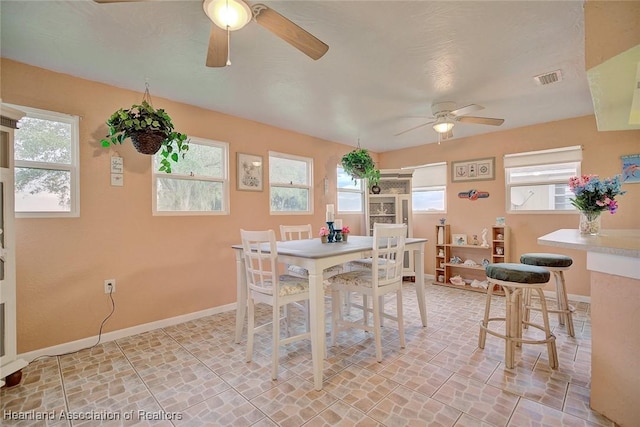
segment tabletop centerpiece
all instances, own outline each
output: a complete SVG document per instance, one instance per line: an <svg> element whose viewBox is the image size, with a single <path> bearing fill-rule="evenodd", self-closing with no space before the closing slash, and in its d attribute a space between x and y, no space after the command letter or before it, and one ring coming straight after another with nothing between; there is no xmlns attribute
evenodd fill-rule
<svg viewBox="0 0 640 427"><path fill-rule="evenodd" d="M611 178L600 179L598 175L583 175L581 176L574 176L569 179L569 186L575 197L570 200L571 204L580 212L580 217L579 228L580 234L587 235L598 235L601 228L601 213L606 210L615 215L618 208L618 204L614 197L626 194L621 189L622 180L621 175L617 175Z"/></svg>

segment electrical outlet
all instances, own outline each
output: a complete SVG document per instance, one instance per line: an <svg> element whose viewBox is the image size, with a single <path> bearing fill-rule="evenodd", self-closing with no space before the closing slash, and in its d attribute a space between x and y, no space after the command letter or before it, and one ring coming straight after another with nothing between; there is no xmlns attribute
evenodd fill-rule
<svg viewBox="0 0 640 427"><path fill-rule="evenodd" d="M108 279L104 280L104 291L106 294L115 293L116 291L116 280L114 279Z"/></svg>

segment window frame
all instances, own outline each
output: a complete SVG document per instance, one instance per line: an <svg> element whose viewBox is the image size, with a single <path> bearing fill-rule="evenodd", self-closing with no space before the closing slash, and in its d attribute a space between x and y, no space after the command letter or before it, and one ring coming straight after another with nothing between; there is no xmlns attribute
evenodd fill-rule
<svg viewBox="0 0 640 427"><path fill-rule="evenodd" d="M70 178L69 196L70 198L70 208L68 212L52 211L16 211L14 206L15 218L76 218L80 217L80 184L79 135L80 131L79 127L80 117L75 115L17 105L7 104L11 107L24 112L26 117L57 122L66 123L71 125L70 145L70 164L60 163L44 162L16 159L16 154L14 149L13 158L14 175L17 168L26 168L69 172ZM16 190L14 187L14 194Z"/></svg>
<svg viewBox="0 0 640 427"><path fill-rule="evenodd" d="M267 175L269 178L269 211L270 215L309 215L313 214L314 208L314 196L313 187L314 165L313 158L278 152L274 151L268 151L268 166ZM306 185L288 183L276 183L276 185L272 182L271 177L272 157L291 160L301 161L307 164L307 176L308 184ZM273 187L282 188L286 188L307 189L309 203L308 210L304 211L276 211L272 210Z"/></svg>
<svg viewBox="0 0 640 427"><path fill-rule="evenodd" d="M365 184L364 179L357 179L359 189L347 188L339 187L338 176L339 171L341 168L344 172L344 168L340 164L336 166L336 204L337 214L365 214L364 206L365 208ZM340 196L339 198L340 193L351 193L360 195L360 209L356 211L343 211L339 209L340 205L339 204Z"/></svg>
<svg viewBox="0 0 640 427"><path fill-rule="evenodd" d="M435 214L439 215L446 214L448 206L447 189L447 162L435 162L437 163L432 163L408 167L402 169L414 169L412 180L412 214L424 214L431 215ZM414 193L423 192L437 192L442 192L444 206L443 210L420 210L416 209L416 205L413 200ZM416 171L423 169L430 168L434 169L444 167L439 177L433 176L432 181L428 183L434 185L415 185L416 175Z"/></svg>
<svg viewBox="0 0 640 427"><path fill-rule="evenodd" d="M186 175L174 172L169 173L158 171L155 162L155 158L161 154L159 153L151 157L152 177L152 216L205 216L226 215L230 215L229 150L229 143L204 138L189 136L189 142L190 146L195 144L221 148L223 151L223 178L200 175ZM219 211L164 211L158 210L157 199L157 184L159 178L169 178L187 181L212 182L218 182L222 183L223 193L222 199L223 203L223 209Z"/></svg>
<svg viewBox="0 0 640 427"><path fill-rule="evenodd" d="M511 173L513 169L537 166L548 166L550 170L555 166L557 167L565 165L568 167L575 167L575 175L581 176L582 146L570 146L559 148L508 154L504 154L505 200L505 213L510 214L558 214L563 215L576 213L576 209L547 209L531 210L513 209L511 198L512 189L520 187L529 187L539 185L543 186L554 185L569 185L568 179L551 179L521 183L512 183ZM542 173L541 176L547 176Z"/></svg>

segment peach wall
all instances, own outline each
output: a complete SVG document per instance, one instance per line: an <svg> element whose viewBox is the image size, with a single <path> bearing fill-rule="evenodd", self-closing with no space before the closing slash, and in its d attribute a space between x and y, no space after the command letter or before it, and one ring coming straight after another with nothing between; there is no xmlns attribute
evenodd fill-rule
<svg viewBox="0 0 640 427"><path fill-rule="evenodd" d="M75 219L16 219L18 316L18 351L22 353L96 335L100 323L110 310L109 300L103 292L103 279L117 279L116 312L103 329L108 332L235 302L235 263L230 246L239 240L239 227L277 229L281 223L322 225L325 203L335 203L335 165L351 147L155 97L154 104L169 111L178 130L191 135L230 143L231 216L154 217L151 213L151 158L138 154L129 143L117 148L125 164L124 187L110 187L109 158L117 150L100 148L98 140L107 133L104 122L115 109L138 102L143 94L117 88L2 59L1 64L1 90L3 102L80 115L81 215ZM454 184L449 186L449 223L463 232L482 229L504 214L504 189L502 171L502 154L579 144L585 145L583 171L607 176L620 172L620 155L640 152L640 131L596 132L595 119L591 116L451 141L380 154L380 167L390 168L435 162L496 156L497 180L473 184ZM235 158L238 151L266 156L269 150L314 157L314 215L269 215L268 192L235 192ZM576 228L578 216L574 215L508 215L507 222L513 229L513 254L542 249L535 244L536 237L558 228ZM628 186L629 194L620 199L621 212L602 221L606 228L638 228L640 184ZM567 251L577 263L568 275L570 293L590 295L583 253ZM434 239L434 226L441 215L415 215L414 235ZM456 198L457 193L472 188L490 192L492 197L473 202ZM358 215L339 215L358 235L363 219ZM433 273L433 251L429 246L426 256L427 272ZM323 195L323 177L330 178L329 194Z"/></svg>
<svg viewBox="0 0 640 427"><path fill-rule="evenodd" d="M582 172L608 177L621 172L621 155L640 153L640 131L597 132L594 115L508 130L466 138L455 139L438 144L430 144L413 148L383 153L379 156L381 164L387 168L438 162L492 157L496 157L496 179L492 181L480 181L473 183L451 183L450 176L447 189L448 211L446 215L436 214L414 214L414 235L427 237L431 242L435 241L435 226L441 216L446 217L453 233L480 234L482 229L493 225L497 216L505 216L507 225L511 228L511 262L518 262L521 254L527 252L549 252L549 248L537 245L536 238L560 228L577 228L579 216L575 213L550 214L505 214L505 194L503 160L505 154L547 149L566 146L579 145L584 146ZM623 186L628 193L619 198L620 211L614 215L604 214L602 221L603 228L640 228L640 220L637 214L640 210L640 183ZM566 274L568 290L570 294L590 296L589 275L586 269L586 257L583 251L557 250L573 258L575 264ZM458 198L457 193L473 189L490 192L490 198L473 201ZM432 246L428 245L425 268L428 273L434 274L434 251Z"/></svg>
<svg viewBox="0 0 640 427"><path fill-rule="evenodd" d="M151 158L137 153L129 142L114 150L101 148L98 140L108 132L104 121L118 108L140 102L142 94L64 75L3 59L1 89L3 102L80 115L80 189L81 213L79 218L16 219L17 268L18 351L21 353L97 335L99 324L112 307L103 290L103 281L111 277L117 279L116 312L105 326L104 333L235 302L235 261L231 245L239 242L239 228L278 230L280 224L311 224L319 228L324 221L325 203L335 203L335 166L350 147L155 97L153 103L169 112L177 129L189 135L228 142L230 146L231 215L203 216L152 216L151 183ZM315 214L270 216L268 190L259 193L235 191L236 151L267 156L269 150L314 158L314 196ZM109 174L110 158L116 151L124 158L124 187L111 187ZM362 219L360 215L339 215L355 234L359 234ZM323 179L329 177L329 195L324 195Z"/></svg>

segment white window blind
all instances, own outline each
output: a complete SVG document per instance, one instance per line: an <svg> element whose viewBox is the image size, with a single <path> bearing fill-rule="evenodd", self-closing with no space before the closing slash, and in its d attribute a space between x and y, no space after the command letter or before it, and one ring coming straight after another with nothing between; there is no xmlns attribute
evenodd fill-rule
<svg viewBox="0 0 640 427"><path fill-rule="evenodd" d="M446 162L439 163L436 163L410 167L406 169L414 169L412 180L412 187L415 188L439 186L445 186L447 182L446 166Z"/></svg>
<svg viewBox="0 0 640 427"><path fill-rule="evenodd" d="M504 156L504 168L508 168L539 165L546 164L567 163L574 162L581 162L582 158L582 146L570 146L555 149L543 150L530 152L526 152L514 154L508 154Z"/></svg>

